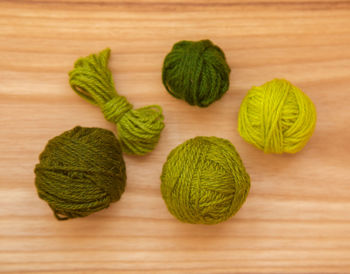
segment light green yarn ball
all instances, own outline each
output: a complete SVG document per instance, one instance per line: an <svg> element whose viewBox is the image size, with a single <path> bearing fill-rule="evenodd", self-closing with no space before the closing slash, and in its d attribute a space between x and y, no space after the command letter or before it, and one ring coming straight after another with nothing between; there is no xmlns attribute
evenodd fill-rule
<svg viewBox="0 0 350 274"><path fill-rule="evenodd" d="M313 103L306 94L286 80L280 79L275 79L260 86L254 87L248 92L241 105L239 113L238 128L240 135L248 142L267 153L295 153L301 150L306 144L313 134L316 122L316 111Z"/></svg>
<svg viewBox="0 0 350 274"><path fill-rule="evenodd" d="M163 168L161 178L161 190L163 198L171 214L183 222L197 224L216 224L226 220L238 211L246 199L250 188L250 178L245 169L240 157L231 143L227 140L215 137L196 137L185 142L171 151Z"/></svg>

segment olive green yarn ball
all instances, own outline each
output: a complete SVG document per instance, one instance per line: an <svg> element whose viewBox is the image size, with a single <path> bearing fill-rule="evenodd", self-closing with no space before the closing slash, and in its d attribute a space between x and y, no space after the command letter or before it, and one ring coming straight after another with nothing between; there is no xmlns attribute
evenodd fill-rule
<svg viewBox="0 0 350 274"><path fill-rule="evenodd" d="M78 217L83 217L108 207L110 203L118 201L125 189L126 181L126 172L120 144L111 131L99 128L92 128L76 127L50 140L39 157L40 162L36 165L35 170L36 177L35 182L39 197L47 202L52 209L57 219L62 220Z"/></svg>
<svg viewBox="0 0 350 274"><path fill-rule="evenodd" d="M209 40L203 40L199 41L181 41L176 43L169 54L165 58L163 66L162 75L163 84L169 93L176 98L185 100L191 105L196 105L200 107L206 107L223 96L229 87L229 79L230 69L226 61L224 53L219 47L215 45Z"/></svg>
<svg viewBox="0 0 350 274"><path fill-rule="evenodd" d="M301 150L306 144L311 137L314 131L316 123L316 110L313 103L306 94L286 80L282 79L275 79L260 86L252 88L245 97L240 107L238 123L238 130L243 139L267 153L295 153Z"/></svg>
<svg viewBox="0 0 350 274"><path fill-rule="evenodd" d="M188 140L171 151L163 168L161 178L161 190L163 198L170 212L178 219L183 222L197 224L216 224L226 220L238 211L246 199L250 188L250 179L240 158L233 145L227 140L215 137L198 137Z"/></svg>

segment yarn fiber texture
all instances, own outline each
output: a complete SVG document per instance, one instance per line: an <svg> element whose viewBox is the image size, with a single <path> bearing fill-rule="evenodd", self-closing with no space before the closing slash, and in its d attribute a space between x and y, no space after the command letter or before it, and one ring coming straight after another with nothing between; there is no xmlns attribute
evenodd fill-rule
<svg viewBox="0 0 350 274"><path fill-rule="evenodd" d="M188 140L171 151L163 168L161 178L161 190L163 198L170 212L178 219L183 222L195 224L216 224L226 220L238 211L246 199L250 188L250 178L245 169L239 155L232 144L227 140L215 137L197 137Z"/></svg>
<svg viewBox="0 0 350 274"><path fill-rule="evenodd" d="M301 150L306 144L314 132L316 121L316 113L315 106L306 94L286 80L280 79L274 79L261 86L252 88L245 97L240 107L238 123L238 129L241 136L248 142L267 153L295 153Z"/></svg>
<svg viewBox="0 0 350 274"><path fill-rule="evenodd" d="M74 68L69 74L70 85L76 93L89 102L100 107L106 119L116 125L118 135L120 139L123 151L129 154L143 155L153 150L158 142L164 126L162 111L161 107L157 105L146 106L138 109L134 109L124 96L118 95L114 86L111 72L108 68L108 62L110 55L110 49L107 48L99 53L90 55L79 59L75 62Z"/></svg>
<svg viewBox="0 0 350 274"><path fill-rule="evenodd" d="M39 162L35 168L36 177L35 182L39 197L47 202L52 209L57 220L64 220L77 217L83 217L108 207L110 203L118 201L125 189L126 181L126 172L120 144L111 131L99 128L92 128L76 127L73 129L65 132L60 135L49 140L44 150L39 157Z"/></svg>
<svg viewBox="0 0 350 274"><path fill-rule="evenodd" d="M167 91L176 98L183 99L191 105L196 105L200 107L206 107L223 96L229 87L229 79L230 69L226 61L224 53L219 47L215 45L209 40L203 40L199 41L182 41L175 43L171 51L166 57L163 64L162 77L163 83Z"/></svg>

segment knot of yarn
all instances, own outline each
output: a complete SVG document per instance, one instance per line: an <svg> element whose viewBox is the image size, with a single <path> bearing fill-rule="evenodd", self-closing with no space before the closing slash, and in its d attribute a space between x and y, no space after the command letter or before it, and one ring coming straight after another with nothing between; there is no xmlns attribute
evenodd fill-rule
<svg viewBox="0 0 350 274"><path fill-rule="evenodd" d="M150 106L144 107L137 109L133 109L127 112L120 120L117 124L117 131L118 131L123 149L127 153L132 154L143 155L150 151L152 151L160 138L160 134L164 127L163 116L161 107L157 105L152 105Z"/></svg>
<svg viewBox="0 0 350 274"><path fill-rule="evenodd" d="M75 62L74 68L69 74L70 85L76 93L89 102L100 107L106 119L116 124L118 135L120 139L122 148L124 152L131 154L143 155L153 150L158 142L162 131L164 127L164 119L161 107L157 106L150 106L134 110L125 97L118 95L115 89L111 73L108 67L108 62L110 55L110 49L107 48L99 53L90 55L86 57L80 58Z"/></svg>
<svg viewBox="0 0 350 274"><path fill-rule="evenodd" d="M117 96L106 102L102 107L102 111L106 119L109 121L117 124L122 117L126 113L130 110L132 109L132 105L128 102L124 96Z"/></svg>
<svg viewBox="0 0 350 274"><path fill-rule="evenodd" d="M35 182L39 197L47 202L52 209L57 219L62 220L78 217L83 217L108 207L110 203L114 202L119 200L125 189L126 183L126 171L120 144L111 131L99 128L90 128L76 127L73 129L65 132L49 140L44 150L39 157L40 162L36 165L35 170L36 177Z"/></svg>
<svg viewBox="0 0 350 274"><path fill-rule="evenodd" d="M161 190L163 198L171 214L172 214L181 221L189 223L215 224L226 220L238 211L246 199L250 188L250 179L239 156L234 147L229 141L221 138L213 137L201 137L201 136L186 141L171 151L162 169L161 182Z"/></svg>
<svg viewBox="0 0 350 274"><path fill-rule="evenodd" d="M261 86L252 88L245 97L241 105L239 113L238 127L240 135L248 142L267 153L295 153L301 150L312 136L316 122L316 111L313 103L306 94L286 80L280 79L274 79Z"/></svg>
<svg viewBox="0 0 350 274"><path fill-rule="evenodd" d="M226 61L224 53L219 47L215 45L209 40L203 40L199 41L181 41L176 43L167 55L164 60L162 72L162 78L164 86L169 93L176 98L185 100L191 105L196 105L200 107L206 107L223 96L229 87L229 79L230 69Z"/></svg>

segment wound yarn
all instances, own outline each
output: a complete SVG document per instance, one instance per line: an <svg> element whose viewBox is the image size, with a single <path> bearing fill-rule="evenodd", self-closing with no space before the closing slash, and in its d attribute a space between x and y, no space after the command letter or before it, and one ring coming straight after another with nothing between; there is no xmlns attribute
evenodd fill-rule
<svg viewBox="0 0 350 274"><path fill-rule="evenodd" d="M250 178L246 171L239 155L232 144L227 140L215 137L198 137L188 140L171 151L163 167L161 178L161 192L164 200L170 213L183 222L195 224L216 224L226 220L238 211L246 199L250 188Z"/></svg>
<svg viewBox="0 0 350 274"><path fill-rule="evenodd" d="M108 68L108 62L110 55L110 49L108 48L99 53L90 55L79 59L75 62L74 68L69 74L69 81L71 86L76 93L89 102L100 107L106 119L116 125L118 134L123 151L129 154L143 155L153 150L158 142L164 126L162 111L161 107L157 105L146 106L138 109L134 109L124 96L118 95L115 88L111 72Z"/></svg>
<svg viewBox="0 0 350 274"><path fill-rule="evenodd" d="M126 174L125 165L120 144L111 131L99 128L86 128L78 126L71 130L65 132L49 140L44 150L39 157L39 162L35 168L36 177L35 182L39 197L47 202L53 211L55 216L59 220L64 220L79 217L83 217L108 207L110 203L118 201L125 189L126 181Z"/></svg>
<svg viewBox="0 0 350 274"><path fill-rule="evenodd" d="M162 78L164 86L169 93L176 98L185 100L191 105L196 105L200 107L206 107L222 97L229 88L229 79L230 69L226 61L224 53L219 47L215 45L209 40L202 40L200 41L181 41L176 43L165 58L162 71Z"/></svg>
<svg viewBox="0 0 350 274"><path fill-rule="evenodd" d="M301 150L306 144L314 132L316 121L316 111L314 105L307 95L303 93L300 89L292 85L289 81L282 79L274 79L261 86L252 88L245 97L240 108L238 122L238 130L243 139L267 153L295 153Z"/></svg>

